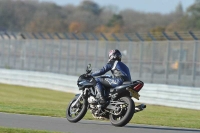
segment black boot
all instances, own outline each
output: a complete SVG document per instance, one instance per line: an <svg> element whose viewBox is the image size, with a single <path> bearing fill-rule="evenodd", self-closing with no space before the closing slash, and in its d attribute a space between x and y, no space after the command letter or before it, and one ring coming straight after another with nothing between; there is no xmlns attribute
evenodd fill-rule
<svg viewBox="0 0 200 133"><path fill-rule="evenodd" d="M105 105L106 101L103 95L103 92L98 88L95 89L97 90L99 97L99 103L103 105L104 103Z"/></svg>
<svg viewBox="0 0 200 133"><path fill-rule="evenodd" d="M104 103L105 105L106 101L104 97L100 96L100 100L99 103L103 105Z"/></svg>

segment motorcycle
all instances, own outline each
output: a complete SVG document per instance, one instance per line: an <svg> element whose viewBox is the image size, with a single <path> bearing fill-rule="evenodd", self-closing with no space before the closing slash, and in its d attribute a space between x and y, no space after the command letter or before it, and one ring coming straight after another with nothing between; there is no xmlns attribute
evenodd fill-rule
<svg viewBox="0 0 200 133"><path fill-rule="evenodd" d="M98 119L105 120L105 119L110 120L110 121L112 125L121 127L126 125L132 118L134 114L143 110L146 108L146 104L141 104L137 106L135 106L135 104L132 98L132 97L138 99L138 101L140 96L138 92L142 89L142 88L144 84L143 82L139 80L131 82L125 82L121 85L114 88L105 88L104 91L107 103L103 105L99 104L99 96L97 90L94 88L96 84L96 81L94 77L90 75L91 71L92 71L91 66L91 64L89 64L86 69L86 73L81 75L78 79L77 84L81 92L80 94L76 94L74 98L69 104L66 110L66 117L69 122L75 123L81 120L85 115L88 109L91 112L93 117ZM108 75L103 75L99 77L102 78L111 77Z"/></svg>

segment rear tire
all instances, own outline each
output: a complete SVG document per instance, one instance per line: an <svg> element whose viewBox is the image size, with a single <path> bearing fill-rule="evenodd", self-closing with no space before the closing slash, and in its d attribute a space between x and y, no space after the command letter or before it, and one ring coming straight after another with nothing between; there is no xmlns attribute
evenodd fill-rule
<svg viewBox="0 0 200 133"><path fill-rule="evenodd" d="M88 104L87 100L82 97L81 97L78 103L73 107L71 107L72 105L76 100L76 98L73 99L68 106L66 110L66 117L68 121L75 123L81 120L85 115L87 111L87 108ZM74 118L73 116L74 114Z"/></svg>
<svg viewBox="0 0 200 133"><path fill-rule="evenodd" d="M111 121L112 125L116 126L121 127L127 124L132 118L135 112L135 105L133 100L129 97L125 96L126 97L122 97L117 100L125 102L125 104L126 106L122 108L122 111L120 115L118 115L110 114L109 119L110 117L110 123Z"/></svg>

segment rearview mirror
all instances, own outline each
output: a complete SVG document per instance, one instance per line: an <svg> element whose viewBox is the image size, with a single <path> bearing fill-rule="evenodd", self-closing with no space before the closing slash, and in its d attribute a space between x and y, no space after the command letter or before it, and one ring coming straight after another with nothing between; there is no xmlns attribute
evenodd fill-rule
<svg viewBox="0 0 200 133"><path fill-rule="evenodd" d="M91 66L91 64L88 64L86 70L87 73L90 73L92 71Z"/></svg>

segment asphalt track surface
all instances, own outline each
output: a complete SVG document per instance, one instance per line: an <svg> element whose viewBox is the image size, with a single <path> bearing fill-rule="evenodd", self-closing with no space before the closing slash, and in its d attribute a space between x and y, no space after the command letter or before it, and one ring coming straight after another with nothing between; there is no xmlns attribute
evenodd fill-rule
<svg viewBox="0 0 200 133"><path fill-rule="evenodd" d="M66 120L68 119L63 118L36 116L30 115L14 114L4 113L0 113L0 126L3 127L22 128L26 129L43 130L60 132L71 133L200 133L200 130L197 129L179 128L164 127L152 126L133 124L127 124L126 126L122 127L115 127L110 124L112 123L107 122L97 121L81 120L80 122L76 123L71 123Z"/></svg>

